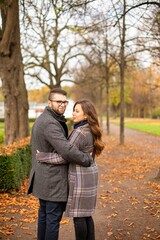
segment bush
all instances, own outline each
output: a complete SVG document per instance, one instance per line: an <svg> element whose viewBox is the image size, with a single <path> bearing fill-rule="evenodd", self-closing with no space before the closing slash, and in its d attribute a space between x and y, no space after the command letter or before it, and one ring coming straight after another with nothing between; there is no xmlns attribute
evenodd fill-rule
<svg viewBox="0 0 160 240"><path fill-rule="evenodd" d="M29 143L27 138L26 142L24 140L6 147L2 147L0 154L0 192L5 192L13 190L18 190L23 183L26 178L29 174L31 166L31 152Z"/></svg>
<svg viewBox="0 0 160 240"><path fill-rule="evenodd" d="M156 108L154 112L153 113L153 118L155 119L159 119L160 117L160 108Z"/></svg>
<svg viewBox="0 0 160 240"><path fill-rule="evenodd" d="M1 131L0 134L0 144L3 144L4 142L4 132Z"/></svg>
<svg viewBox="0 0 160 240"><path fill-rule="evenodd" d="M73 120L69 118L67 120L67 126L69 131L71 131L71 130L73 126Z"/></svg>

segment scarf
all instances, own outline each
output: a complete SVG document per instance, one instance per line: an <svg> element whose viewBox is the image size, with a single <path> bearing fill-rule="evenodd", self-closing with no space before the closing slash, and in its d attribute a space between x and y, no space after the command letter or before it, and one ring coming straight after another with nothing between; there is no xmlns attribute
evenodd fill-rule
<svg viewBox="0 0 160 240"><path fill-rule="evenodd" d="M79 122L74 124L74 129L78 129L77 128L84 125L88 123L88 121L87 120L83 120Z"/></svg>

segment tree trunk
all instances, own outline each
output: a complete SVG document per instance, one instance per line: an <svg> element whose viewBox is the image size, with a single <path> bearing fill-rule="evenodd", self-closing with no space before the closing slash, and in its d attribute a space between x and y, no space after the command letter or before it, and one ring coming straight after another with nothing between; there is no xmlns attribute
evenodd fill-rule
<svg viewBox="0 0 160 240"><path fill-rule="evenodd" d="M160 167L157 175L155 178L156 179L160 180Z"/></svg>
<svg viewBox="0 0 160 240"><path fill-rule="evenodd" d="M124 143L124 115L125 110L124 95L124 90L125 68L125 36L126 32L125 19L125 14L123 16L123 23L122 30L121 43L120 60L120 144L123 145ZM124 3L123 12L125 13L126 11L126 1L124 0L123 3Z"/></svg>
<svg viewBox="0 0 160 240"><path fill-rule="evenodd" d="M103 92L103 87L102 83L100 83L99 92L99 99L98 103L99 107L99 113L100 125L102 128L103 124L103 111L102 106Z"/></svg>
<svg viewBox="0 0 160 240"><path fill-rule="evenodd" d="M106 76L106 123L107 135L111 134L110 133L110 110L109 95L109 77L108 70L108 66L105 67L107 68L106 71L107 71Z"/></svg>
<svg viewBox="0 0 160 240"><path fill-rule="evenodd" d="M109 88L110 88L109 79L110 78L109 75L109 71L108 56L108 37L106 34L106 50L105 55L106 53L105 58L106 56L105 65L106 63L105 68L105 72L106 88L106 125L107 135L111 134L110 133L110 103Z"/></svg>
<svg viewBox="0 0 160 240"><path fill-rule="evenodd" d="M21 52L20 47L20 40L19 17L19 4L18 0L6 0L4 4L0 6L2 15L2 28L0 32L0 76L2 80L2 89L4 97L5 117L5 144L8 145L16 141L29 135L28 112L28 105L27 92L24 80L23 68Z"/></svg>

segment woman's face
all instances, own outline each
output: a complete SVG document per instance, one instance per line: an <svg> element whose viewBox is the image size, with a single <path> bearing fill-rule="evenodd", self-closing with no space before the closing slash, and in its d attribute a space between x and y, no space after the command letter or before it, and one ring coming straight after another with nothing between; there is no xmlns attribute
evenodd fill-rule
<svg viewBox="0 0 160 240"><path fill-rule="evenodd" d="M80 104L77 104L74 109L73 112L72 116L73 114L73 122L76 123L77 123L86 119L86 117L84 113Z"/></svg>

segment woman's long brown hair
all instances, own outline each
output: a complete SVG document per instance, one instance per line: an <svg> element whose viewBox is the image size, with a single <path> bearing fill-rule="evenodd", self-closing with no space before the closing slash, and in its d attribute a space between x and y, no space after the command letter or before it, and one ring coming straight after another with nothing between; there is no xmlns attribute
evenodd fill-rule
<svg viewBox="0 0 160 240"><path fill-rule="evenodd" d="M90 100L86 99L81 99L75 102L73 109L74 109L77 104L80 104L84 113L87 117L87 120L94 138L94 149L95 155L99 156L104 148L104 144L102 140L102 132L100 127L99 124L97 113L95 108L93 104Z"/></svg>

